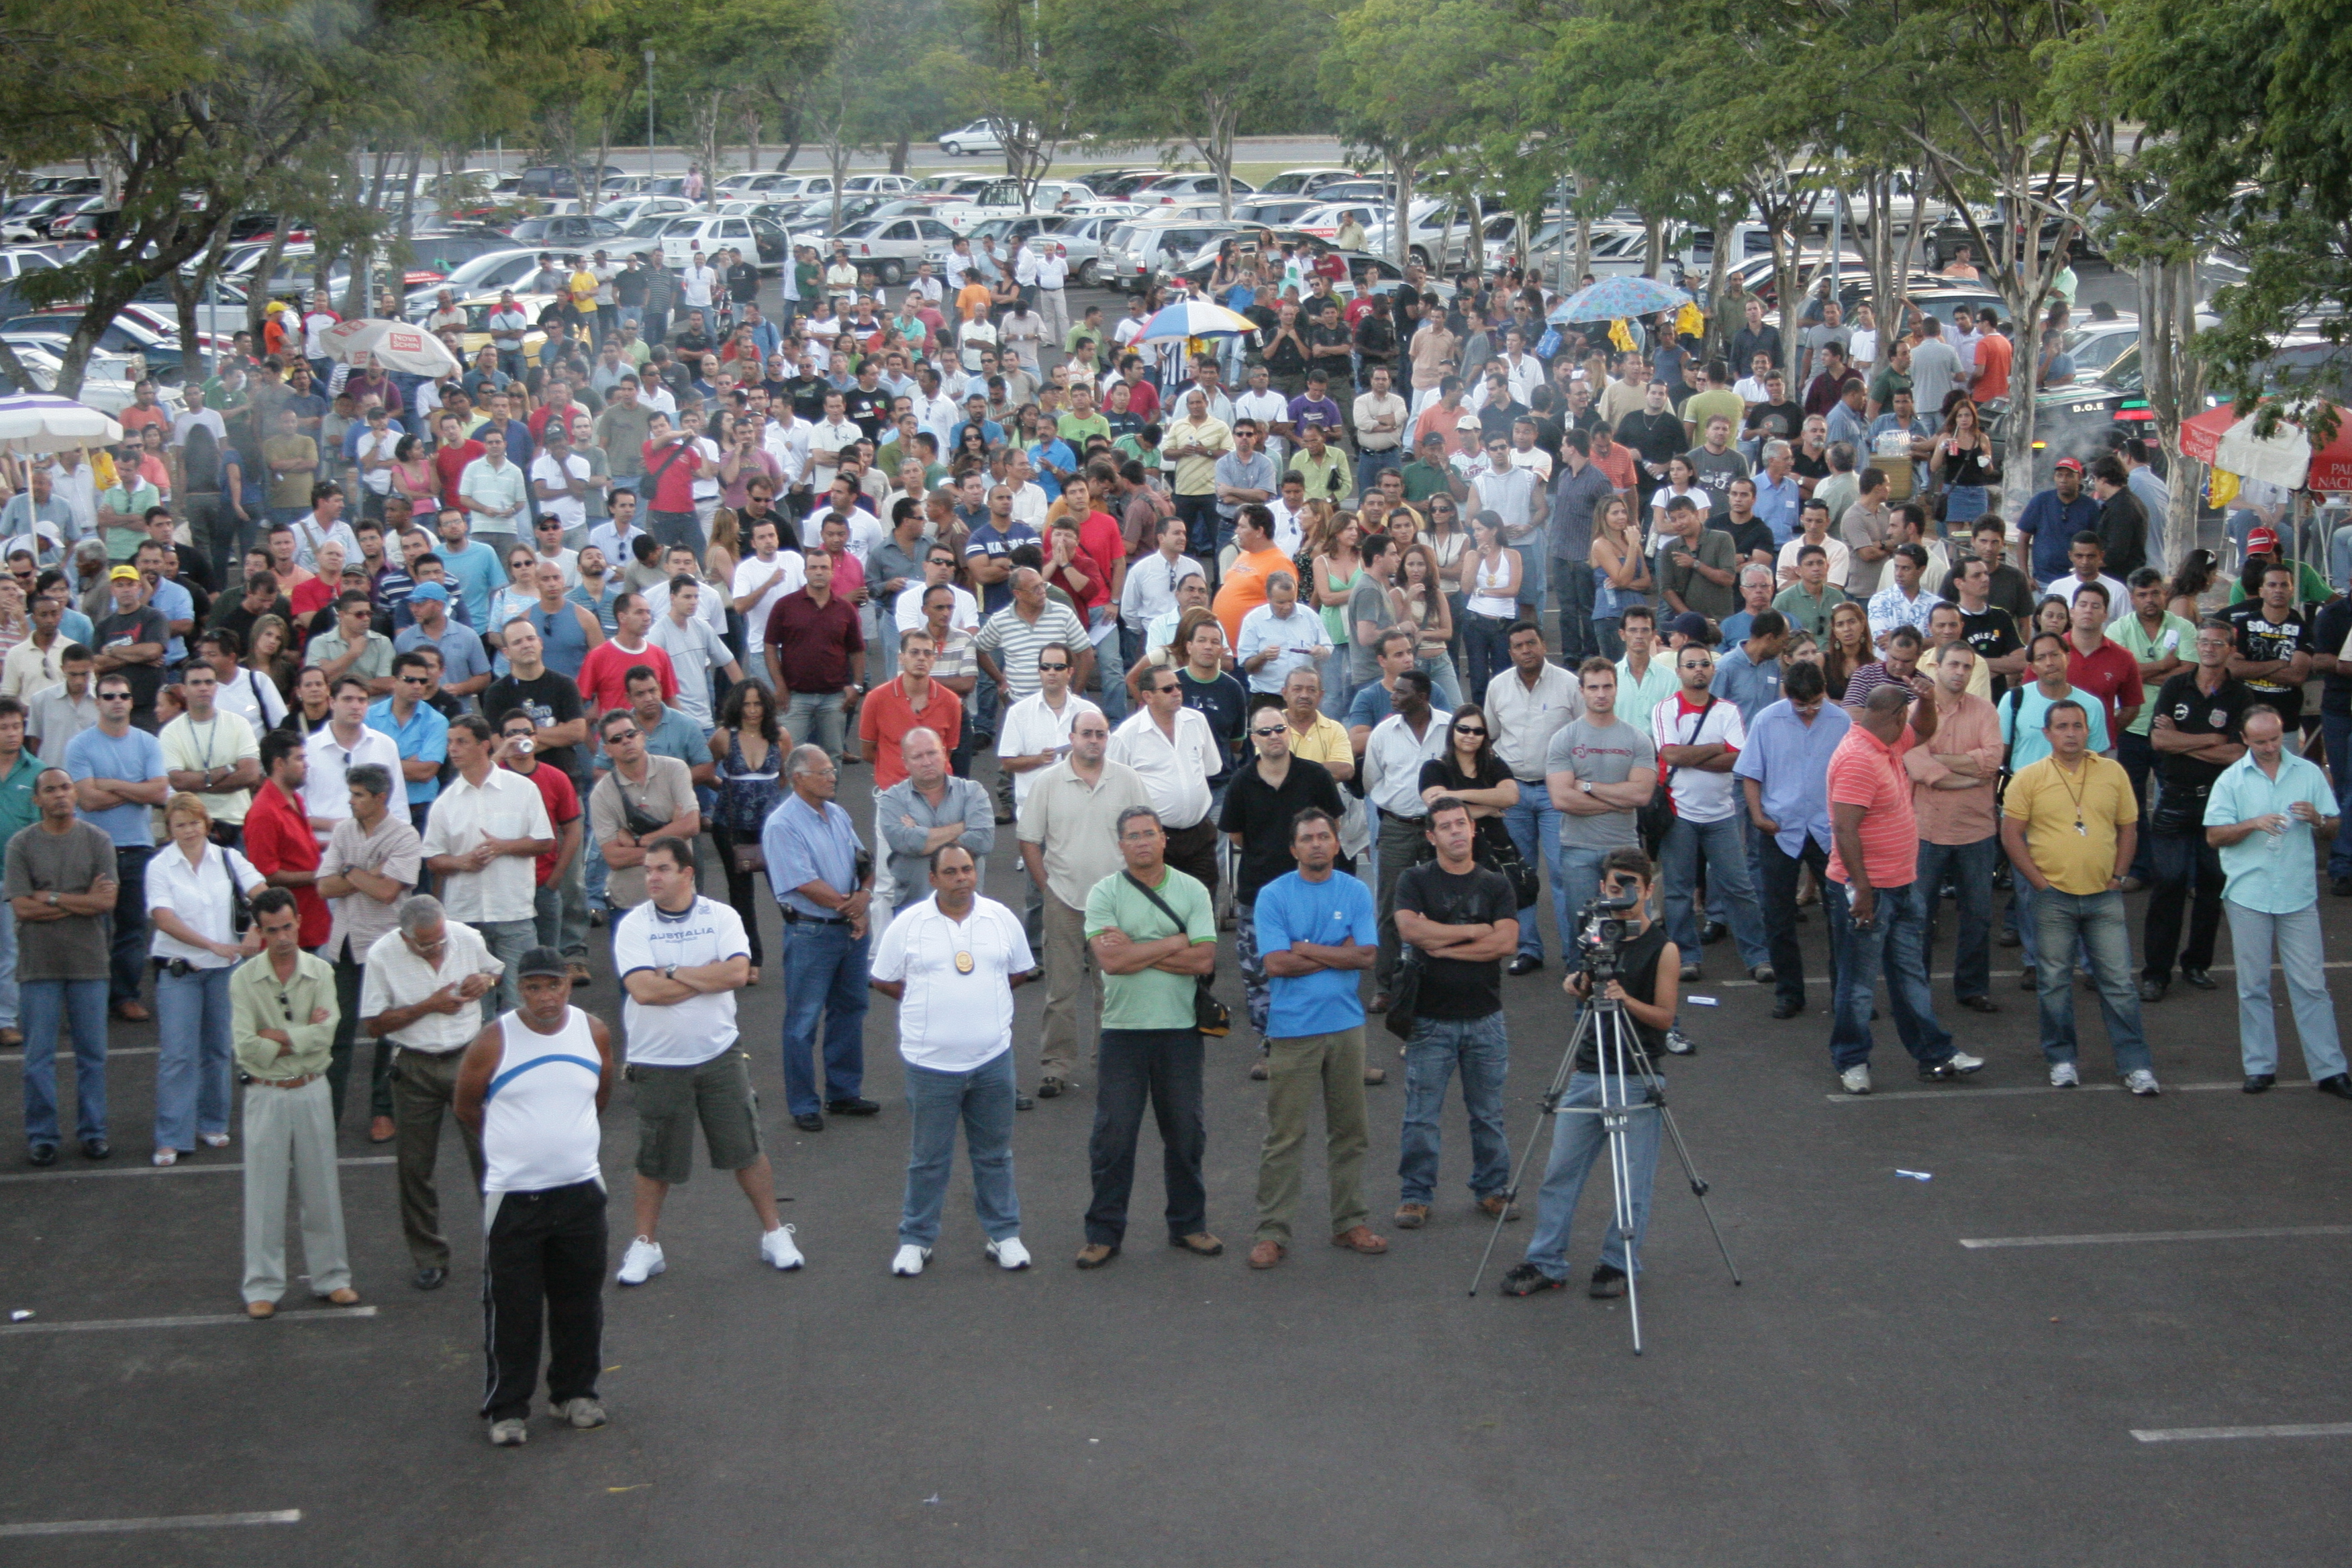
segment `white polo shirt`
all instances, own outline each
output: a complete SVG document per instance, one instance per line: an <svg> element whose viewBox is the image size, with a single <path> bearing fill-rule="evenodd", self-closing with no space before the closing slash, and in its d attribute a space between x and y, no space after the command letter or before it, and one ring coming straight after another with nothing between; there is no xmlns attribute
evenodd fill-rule
<svg viewBox="0 0 2352 1568"><path fill-rule="evenodd" d="M977 895L964 921L955 921L939 910L936 893L898 913L884 934L869 971L874 979L905 984L898 1009L900 1053L908 1064L941 1072L969 1072L1011 1049L1013 1001L1009 978L1036 967L1020 918L1002 903Z"/></svg>
<svg viewBox="0 0 2352 1568"><path fill-rule="evenodd" d="M315 818L337 820L350 816L347 773L352 767L373 763L386 768L392 783L387 809L406 817L408 803L398 745L391 735L364 727L357 742L347 748L336 738L331 721L312 732L305 742L307 778L303 792L307 815ZM323 846L331 830L315 832Z"/></svg>
<svg viewBox="0 0 2352 1568"><path fill-rule="evenodd" d="M731 907L699 895L687 910L674 915L660 910L649 900L634 907L616 924L613 940L614 962L623 981L632 973L671 966L696 967L750 954L742 917ZM676 1004L648 1005L625 994L622 1015L628 1063L673 1067L698 1066L730 1049L738 1038L736 998L732 991L696 995Z"/></svg>
<svg viewBox="0 0 2352 1568"><path fill-rule="evenodd" d="M1204 716L1188 706L1176 710L1173 739L1160 730L1148 706L1133 713L1114 731L1106 753L1108 760L1131 767L1140 777L1164 827L1171 832L1197 826L1208 814L1213 800L1208 778L1218 771L1221 761L1219 745Z"/></svg>
<svg viewBox="0 0 2352 1568"><path fill-rule="evenodd" d="M1585 711L1578 679L1567 669L1546 659L1532 690L1526 685L1515 665L1507 666L1489 681L1485 702L1494 751L1517 779L1541 785L1547 774L1549 742L1555 732Z"/></svg>
<svg viewBox="0 0 2352 1568"><path fill-rule="evenodd" d="M1058 715L1045 703L1042 690L1013 703L1006 710L996 749L1000 756L1027 756L1068 746L1074 723L1081 713L1100 711L1095 703L1075 693L1066 693L1062 709ZM1049 763L1013 774L1015 812L1026 798L1035 779L1054 764Z"/></svg>
<svg viewBox="0 0 2352 1568"><path fill-rule="evenodd" d="M494 766L480 784L473 784L461 773L442 789L432 805L421 841L423 856L462 855L488 839L552 839L556 837L538 786L517 773ZM479 871L445 873L440 897L450 917L467 921L512 921L531 920L535 913L535 859L531 856L500 855Z"/></svg>
<svg viewBox="0 0 2352 1568"><path fill-rule="evenodd" d="M360 1016L362 1022L391 1010L417 1004L446 986L455 986L476 973L503 974L504 963L491 955L478 932L454 916L444 921L446 944L437 968L410 951L397 928L377 940L366 952ZM479 1006L468 1004L449 1014L429 1013L387 1037L403 1047L438 1057L462 1051L481 1029Z"/></svg>

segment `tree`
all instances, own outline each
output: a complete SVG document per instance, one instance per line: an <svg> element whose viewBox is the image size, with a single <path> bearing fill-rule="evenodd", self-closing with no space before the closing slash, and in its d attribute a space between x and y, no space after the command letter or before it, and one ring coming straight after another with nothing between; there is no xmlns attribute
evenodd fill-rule
<svg viewBox="0 0 2352 1568"><path fill-rule="evenodd" d="M1008 174L1020 181L1024 211L1061 144L1075 132L1076 99L1055 50L1049 48L1034 0L945 0L938 44L922 56L921 73L936 89L948 113L985 118L999 139Z"/></svg>
<svg viewBox="0 0 2352 1568"><path fill-rule="evenodd" d="M1491 125L1480 89L1490 74L1515 61L1525 42L1505 10L1471 0L1441 0L1433 5L1409 0L1366 0L1334 18L1316 79L1344 142L1378 153L1396 178L1394 209L1399 218L1391 225L1392 258L1401 268L1407 262L1410 222L1418 178L1457 143L1474 143ZM1412 90L1401 90L1399 61L1412 61Z"/></svg>

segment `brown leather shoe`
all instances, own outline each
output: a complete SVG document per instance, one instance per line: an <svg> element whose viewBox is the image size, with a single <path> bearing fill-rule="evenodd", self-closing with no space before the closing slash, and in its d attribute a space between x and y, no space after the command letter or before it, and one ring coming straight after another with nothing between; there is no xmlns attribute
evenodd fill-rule
<svg viewBox="0 0 2352 1568"><path fill-rule="evenodd" d="M591 984L593 977L588 966L584 962L573 961L567 964L568 982L575 987ZM754 971L751 983L756 984L757 975Z"/></svg>
<svg viewBox="0 0 2352 1568"><path fill-rule="evenodd" d="M1385 1068L1367 1068L1363 1075L1363 1083L1369 1087L1378 1087L1386 1084Z"/></svg>
<svg viewBox="0 0 2352 1568"><path fill-rule="evenodd" d="M382 1143L391 1142L396 1135L396 1126L393 1118L386 1115L372 1118L369 1132L369 1139L372 1143Z"/></svg>
<svg viewBox="0 0 2352 1568"><path fill-rule="evenodd" d="M1393 1223L1401 1228L1412 1229L1421 1228L1427 1221L1430 1212L1428 1205L1414 1203L1406 1203L1400 1205L1393 1216Z"/></svg>
<svg viewBox="0 0 2352 1568"><path fill-rule="evenodd" d="M1247 1258L1248 1266L1255 1269L1268 1269L1281 1263L1286 1255L1286 1248L1279 1243L1267 1238L1255 1242Z"/></svg>
<svg viewBox="0 0 2352 1568"><path fill-rule="evenodd" d="M1076 1256L1075 1262L1078 1268L1090 1270L1103 1267L1118 1256L1119 1249L1117 1246L1098 1244L1087 1244Z"/></svg>
<svg viewBox="0 0 2352 1568"><path fill-rule="evenodd" d="M1271 1076L1268 1064L1264 1058L1252 1065L1248 1077L1255 1081L1267 1081Z"/></svg>
<svg viewBox="0 0 2352 1568"><path fill-rule="evenodd" d="M1371 1232L1368 1226L1360 1224L1347 1231L1333 1235L1332 1245L1367 1255L1384 1254L1388 1249L1388 1241Z"/></svg>
<svg viewBox="0 0 2352 1568"><path fill-rule="evenodd" d="M23 1045L25 1037L21 1029L11 1027L0 1027L0 1048L15 1048Z"/></svg>
<svg viewBox="0 0 2352 1568"><path fill-rule="evenodd" d="M136 1023L151 1021L152 1015L142 1004L133 1000L116 1004L112 1009L113 1016L122 1021Z"/></svg>
<svg viewBox="0 0 2352 1568"><path fill-rule="evenodd" d="M358 1304L361 1300L359 1293L353 1289L347 1287L321 1295L319 1299L331 1305L345 1307Z"/></svg>
<svg viewBox="0 0 2352 1568"><path fill-rule="evenodd" d="M1499 1215L1509 1221L1516 1221L1521 1217L1519 1208L1514 1204L1507 1204L1503 1194L1498 1193L1490 1194L1479 1200L1478 1206L1481 1212L1490 1218Z"/></svg>
<svg viewBox="0 0 2352 1568"><path fill-rule="evenodd" d="M269 1319L275 1315L277 1310L275 1303L265 1300L256 1300L247 1303L246 1310L249 1318L257 1321Z"/></svg>
<svg viewBox="0 0 2352 1568"><path fill-rule="evenodd" d="M1224 1249L1222 1240L1212 1234L1204 1231L1171 1238L1171 1246L1199 1257L1220 1257Z"/></svg>

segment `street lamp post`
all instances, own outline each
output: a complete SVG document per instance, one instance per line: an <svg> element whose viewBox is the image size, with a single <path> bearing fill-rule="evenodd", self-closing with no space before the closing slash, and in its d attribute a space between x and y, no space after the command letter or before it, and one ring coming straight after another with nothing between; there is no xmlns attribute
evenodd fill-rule
<svg viewBox="0 0 2352 1568"><path fill-rule="evenodd" d="M655 169L654 147L655 143L655 106L653 79L656 52L650 46L644 47L643 56L646 75L646 89L647 138L646 146L648 184L650 184Z"/></svg>

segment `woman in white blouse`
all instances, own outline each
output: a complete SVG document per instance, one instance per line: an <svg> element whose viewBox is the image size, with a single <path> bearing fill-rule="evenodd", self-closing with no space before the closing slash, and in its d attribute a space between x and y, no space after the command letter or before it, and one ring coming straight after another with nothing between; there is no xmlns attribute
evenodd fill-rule
<svg viewBox="0 0 2352 1568"><path fill-rule="evenodd" d="M267 880L241 854L210 843L211 818L202 801L191 793L173 795L164 810L171 843L157 851L148 867L145 882L156 982L160 1047L157 1063L154 1165L166 1167L194 1148L197 1139L211 1149L226 1146L233 1073L228 976L240 959L259 951L258 931L236 931L236 890L250 898Z"/></svg>

